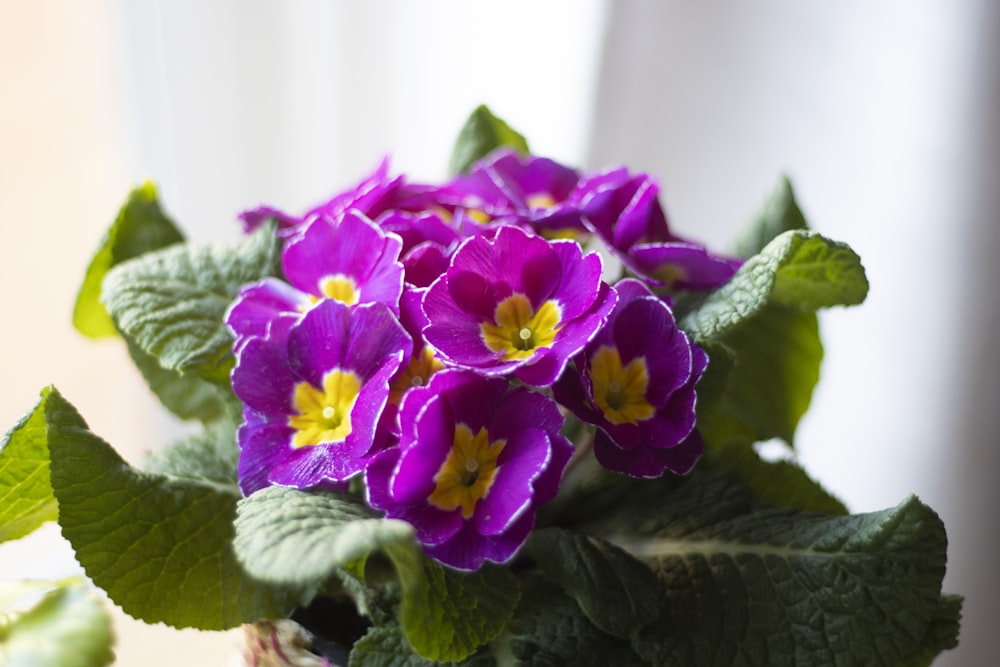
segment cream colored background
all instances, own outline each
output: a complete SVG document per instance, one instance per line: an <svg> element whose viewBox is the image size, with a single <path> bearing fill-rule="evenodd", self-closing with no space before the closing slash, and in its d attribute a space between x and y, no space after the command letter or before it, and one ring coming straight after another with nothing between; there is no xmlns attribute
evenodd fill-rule
<svg viewBox="0 0 1000 667"><path fill-rule="evenodd" d="M33 403L38 389L52 382L77 406L93 428L133 461L179 428L159 412L118 344L86 341L69 327L73 299L90 254L130 187L148 177L158 181L166 206L193 239L235 238L237 211L264 202L296 211L357 180L387 152L398 169L428 179L441 177L454 134L471 107L484 101L528 136L536 152L588 168L623 162L657 175L676 230L721 244L759 207L782 171L792 175L808 218L821 232L851 242L865 261L873 287L867 306L823 315L827 353L822 382L799 434L798 455L809 471L857 511L880 509L914 491L942 513L951 537L948 590L967 595L961 648L942 657L939 665L981 665L994 654L992 624L1000 609L995 565L1000 376L993 334L998 328L1000 161L996 109L1000 107L1000 14L988 0L809 3L785 1L683 3L646 0L476 3L436 0L431 2L101 1L86 3L0 0L0 420L5 429ZM231 652L232 638L143 625L117 614L119 665L217 665ZM61 576L75 568L71 553L53 525L18 543L0 546L0 576Z"/></svg>

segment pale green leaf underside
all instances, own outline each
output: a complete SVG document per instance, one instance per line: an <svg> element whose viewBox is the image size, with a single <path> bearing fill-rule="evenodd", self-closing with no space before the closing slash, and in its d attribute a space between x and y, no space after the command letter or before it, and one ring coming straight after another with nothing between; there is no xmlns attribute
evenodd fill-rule
<svg viewBox="0 0 1000 667"><path fill-rule="evenodd" d="M459 133L454 146L449 167L452 174L467 172L472 164L500 146L509 146L522 153L528 153L528 146L525 137L513 129L504 121L493 114L484 104L474 110Z"/></svg>
<svg viewBox="0 0 1000 667"><path fill-rule="evenodd" d="M144 253L183 241L183 236L172 221L161 210L157 197L156 186L151 182L147 182L131 192L98 247L88 267L74 307L73 318L74 326L82 333L92 338L110 337L116 334L114 323L100 301L102 282L108 271L117 264Z"/></svg>
<svg viewBox="0 0 1000 667"><path fill-rule="evenodd" d="M28 587L47 591L38 601L26 609L6 607L0 609L0 664L16 667L101 667L112 663L114 656L111 648L113 639L110 621L101 601L81 578L57 582L33 582L27 587L22 583L0 583L0 598L10 598L11 587L25 593Z"/></svg>
<svg viewBox="0 0 1000 667"><path fill-rule="evenodd" d="M699 342L719 340L759 313L769 304L809 311L837 305L854 305L862 302L867 294L868 283L858 257L848 246L807 230L794 230L784 232L772 240L760 253L749 259L729 282L709 295L702 303L683 318L681 326Z"/></svg>
<svg viewBox="0 0 1000 667"><path fill-rule="evenodd" d="M105 277L102 300L121 330L143 350L157 358L163 367L185 373L193 373L215 382L226 383L233 363L232 336L224 322L224 314L241 286L276 272L280 246L271 226L266 226L238 243L210 245L183 244L147 254L116 266Z"/></svg>
<svg viewBox="0 0 1000 667"><path fill-rule="evenodd" d="M49 479L49 454L46 439L46 429L44 409L44 397L9 430L0 443L0 542L17 539L30 533L44 523L57 518L58 508Z"/></svg>
<svg viewBox="0 0 1000 667"><path fill-rule="evenodd" d="M171 626L218 630L263 618L285 616L296 602L288 592L257 582L243 571L232 552L233 520L239 492L234 486L143 473L127 465L113 449L92 433L68 403L54 390L46 399L52 487L59 502L59 522L87 575L130 615L150 623L162 622Z"/></svg>
<svg viewBox="0 0 1000 667"><path fill-rule="evenodd" d="M201 479L228 485L235 487L238 481L238 465L239 451L236 440L235 425L224 419L210 425L202 432L186 437L157 449L142 462L141 468L147 472L191 479Z"/></svg>

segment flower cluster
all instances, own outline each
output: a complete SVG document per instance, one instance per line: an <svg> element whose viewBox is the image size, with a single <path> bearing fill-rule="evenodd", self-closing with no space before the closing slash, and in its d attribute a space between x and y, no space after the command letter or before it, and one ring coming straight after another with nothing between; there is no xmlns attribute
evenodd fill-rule
<svg viewBox="0 0 1000 667"><path fill-rule="evenodd" d="M670 303L674 291L714 289L733 276L738 264L670 232L653 180L621 169L586 175L553 161L500 149L445 185L425 185L390 176L386 162L360 184L297 218L266 207L242 215L247 230L274 219L283 240L283 279L271 278L244 286L227 315L237 360L231 384L244 406L244 422L239 431L241 488L246 495L268 485L348 488L352 480L363 480L368 504L389 516L410 522L427 555L458 569L477 569L484 561L507 562L534 527L536 508L554 497L576 446L563 435L566 415L594 426L593 449L598 461L611 470L640 478L690 471L703 447L695 427L695 388L708 359L677 327ZM632 276L608 284L600 255L585 249L602 244Z"/></svg>

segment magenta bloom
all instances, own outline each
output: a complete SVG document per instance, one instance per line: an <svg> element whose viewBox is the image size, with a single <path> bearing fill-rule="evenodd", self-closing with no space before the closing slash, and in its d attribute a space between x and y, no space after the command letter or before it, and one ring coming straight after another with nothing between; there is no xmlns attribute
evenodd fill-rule
<svg viewBox="0 0 1000 667"><path fill-rule="evenodd" d="M580 419L598 427L594 443L595 456L606 468L637 477L658 477L666 470L679 474L688 473L702 453L702 442L695 428L695 385L707 366L707 356L678 329L670 308L639 281L630 279L616 284L619 300L605 327L586 347L576 361L576 372L567 372L552 388L556 399Z"/></svg>
<svg viewBox="0 0 1000 667"><path fill-rule="evenodd" d="M283 270L289 283L300 290L320 298L331 298L350 305L376 302L384 304L398 314L398 303L403 289L403 266L398 260L402 242L395 234L388 234L359 212L352 210L335 219L319 217L310 222L285 246L282 257Z"/></svg>
<svg viewBox="0 0 1000 667"><path fill-rule="evenodd" d="M245 422L237 432L240 446L239 475L241 488L246 495L272 483L300 488L344 481L364 469L376 438L376 430L389 396L389 380L410 353L411 339L385 304L371 304L349 307L336 300L325 299L288 326L272 326L266 336L249 336L237 352L237 363L232 375L233 390L244 404Z"/></svg>
<svg viewBox="0 0 1000 667"><path fill-rule="evenodd" d="M430 324L423 331L426 341L451 363L475 369L488 376L511 374L526 383L537 386L548 386L561 374L569 359L580 351L602 325L617 299L614 292L601 280L602 262L595 253L584 256L578 244L572 241L549 241L515 227L503 226L490 238L480 236L470 237L456 251L447 272L429 287L423 299L423 309Z"/></svg>
<svg viewBox="0 0 1000 667"><path fill-rule="evenodd" d="M609 249L631 270L652 284L673 289L707 290L716 288L728 281L740 266L741 261L710 254L704 246L674 235L669 229L667 219L658 199L659 186L646 174L632 175L622 167L583 178L570 198L583 212L585 222L605 242Z"/></svg>
<svg viewBox="0 0 1000 667"><path fill-rule="evenodd" d="M474 571L486 561L506 563L524 542L534 525L535 509L555 496L573 447L560 432L564 420L554 401L525 387L511 388L503 378L487 378L465 370L448 370L435 374L427 386L411 390L404 400L400 416L400 446L380 453L368 467L366 477L370 505L386 512L388 517L406 520L415 527L417 540L424 546L425 553L448 566Z"/></svg>

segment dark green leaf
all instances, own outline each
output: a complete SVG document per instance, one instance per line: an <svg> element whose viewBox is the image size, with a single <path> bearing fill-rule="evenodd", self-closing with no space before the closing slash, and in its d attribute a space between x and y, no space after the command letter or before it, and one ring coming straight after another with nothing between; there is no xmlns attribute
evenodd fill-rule
<svg viewBox="0 0 1000 667"><path fill-rule="evenodd" d="M58 507L49 479L49 455L47 443L44 404L47 388L36 405L7 432L0 444L0 542L17 539L30 533L47 521L56 520L58 513Z"/></svg>
<svg viewBox="0 0 1000 667"><path fill-rule="evenodd" d="M916 650L907 655L898 667L928 667L942 651L955 648L958 644L959 629L963 599L959 596L951 595L946 595L941 598L935 617Z"/></svg>
<svg viewBox="0 0 1000 667"><path fill-rule="evenodd" d="M226 385L233 364L232 337L224 322L225 312L243 284L277 273L280 254L280 243L270 226L266 226L240 242L223 245L182 244L163 249L120 264L109 272L104 282L103 302L121 330L143 350L157 358L163 368L191 374Z"/></svg>
<svg viewBox="0 0 1000 667"><path fill-rule="evenodd" d="M608 634L627 639L643 627L655 621L659 613L660 599L656 578L647 566L620 549L598 538L556 528L535 530L529 541L528 550L543 572L575 600L593 624Z"/></svg>
<svg viewBox="0 0 1000 667"><path fill-rule="evenodd" d="M287 592L259 583L244 572L232 552L233 523L239 492L234 486L143 473L129 466L102 440L90 432L75 410L54 389L45 401L52 486L59 503L59 523L89 577L129 614L148 623L162 622L172 626L219 630L258 619L285 616L297 601Z"/></svg>
<svg viewBox="0 0 1000 667"><path fill-rule="evenodd" d="M131 192L113 224L106 233L88 267L75 304L73 316L74 326L82 333L92 338L109 337L116 334L114 323L100 301L102 282L107 272L115 265L144 253L155 250L183 241L183 235L161 209L157 197L155 185L149 181Z"/></svg>
<svg viewBox="0 0 1000 667"><path fill-rule="evenodd" d="M355 644L350 653L349 666L354 667L433 667L442 663L425 659L414 653L397 625L370 628L366 635ZM447 664L466 667L493 667L497 663L489 653L481 651L467 659L457 663L453 662Z"/></svg>
<svg viewBox="0 0 1000 667"><path fill-rule="evenodd" d="M517 665L536 667L563 667L567 665L613 665L617 667L638 667L647 665L631 648L627 641L608 635L592 625L576 603L553 584L541 578L534 577L524 582L524 598L505 638Z"/></svg>
<svg viewBox="0 0 1000 667"><path fill-rule="evenodd" d="M114 655L111 648L113 640L111 625L103 603L86 582L80 577L57 582L0 582L0 664L16 667L101 667L113 663ZM20 599L43 592L42 597L26 609L16 604Z"/></svg>
<svg viewBox="0 0 1000 667"><path fill-rule="evenodd" d="M461 130L456 140L449 167L453 174L466 172L474 162L484 157L497 148L504 146L510 146L522 153L528 153L528 146L524 137L495 115L484 105L480 105L472 113Z"/></svg>
<svg viewBox="0 0 1000 667"><path fill-rule="evenodd" d="M807 228L807 223L796 202L791 182L784 176L776 190L768 200L763 210L754 222L741 236L735 245L734 254L739 257L749 258L762 251L772 239L786 231Z"/></svg>

